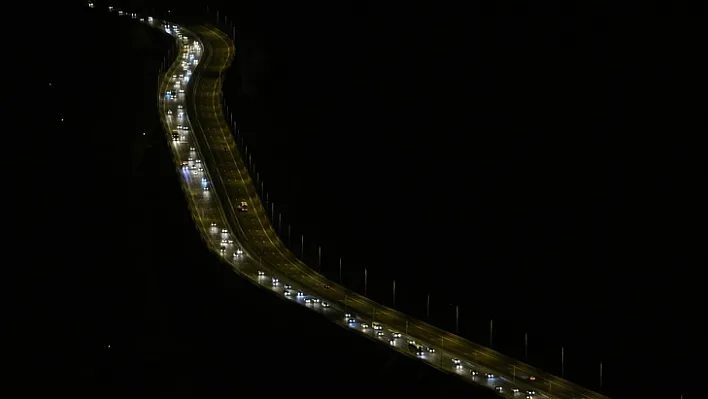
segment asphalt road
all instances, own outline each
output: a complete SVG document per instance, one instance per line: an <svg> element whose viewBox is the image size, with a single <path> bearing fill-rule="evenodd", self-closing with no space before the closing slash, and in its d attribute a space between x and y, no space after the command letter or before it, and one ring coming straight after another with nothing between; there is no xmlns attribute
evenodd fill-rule
<svg viewBox="0 0 708 399"><path fill-rule="evenodd" d="M247 149L242 155L222 110L221 91L221 73L229 67L235 53L232 41L217 29L207 26L194 27L189 30L143 16L123 13L172 34L179 43L180 52L175 63L163 74L158 100L167 139L172 142L172 153L194 221L208 247L221 255L235 271L257 285L287 300L294 301L317 312L344 328L356 330L364 336L422 361L445 372L457 374L466 381L497 390L503 397L526 397L528 392L535 391L534 397L563 398L607 398L599 394L510 358L497 352L383 306L328 280L300 261L280 239L271 223L270 204L264 204L258 196L259 178L251 179ZM409 340L423 346L422 351L412 350ZM376 322L381 329L373 328Z"/></svg>

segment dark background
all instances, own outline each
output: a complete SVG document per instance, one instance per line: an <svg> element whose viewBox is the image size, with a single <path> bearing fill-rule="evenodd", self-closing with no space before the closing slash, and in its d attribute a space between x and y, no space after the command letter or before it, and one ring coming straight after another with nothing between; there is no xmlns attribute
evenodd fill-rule
<svg viewBox="0 0 708 399"><path fill-rule="evenodd" d="M237 20L237 59L225 91L272 200L296 234L305 233L306 261L316 265L317 244L323 247L323 271L335 279L340 255L343 259L346 285L363 291L363 267L368 268L370 297L389 305L391 281L397 279L397 307L419 318L425 316L425 295L431 292L433 323L454 330L454 304L459 304L461 335L487 343L489 318L495 319L495 348L523 358L523 333L529 331L529 362L559 374L561 345L565 347L566 377L597 390L599 362L604 361L605 394L620 397L673 397L690 390L699 367L694 358L702 353L702 270L692 229L701 216L691 209L699 190L699 161L688 155L686 134L697 130L680 100L690 99L694 89L685 77L682 35L694 29L678 10L551 7L395 7L358 3L256 6L237 4L219 6ZM101 349L108 340L154 336L131 346L194 354L198 340L181 325L164 320L182 319L191 329L219 330L227 312L239 308L220 271L204 276L207 258L177 203L183 205L166 156L148 155L161 145L154 109L154 70L163 56L159 40L137 28L116 28L85 13L50 25L72 43L49 45L61 61L46 74L59 82L59 94L40 89L56 103L44 113L49 121L70 114L70 123L48 126L56 146L50 163L62 165L59 171L47 174L36 198L52 198L52 209L64 209L55 234L92 231L88 244L59 240L53 258L73 266L52 269L58 278L70 278L80 288L63 309L95 321L87 333ZM171 6L181 18L203 19L201 6ZM67 329L54 339L77 335L69 321L53 320ZM81 338L75 352L82 352L87 342ZM214 347L230 339L214 338ZM47 311L60 320L62 312Z"/></svg>

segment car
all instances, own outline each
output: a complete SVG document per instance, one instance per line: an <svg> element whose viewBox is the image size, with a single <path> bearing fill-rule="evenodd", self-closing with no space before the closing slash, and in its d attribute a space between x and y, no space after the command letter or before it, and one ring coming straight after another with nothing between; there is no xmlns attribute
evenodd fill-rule
<svg viewBox="0 0 708 399"><path fill-rule="evenodd" d="M534 390L527 390L526 393L528 396L532 396L537 394L538 393Z"/></svg>
<svg viewBox="0 0 708 399"><path fill-rule="evenodd" d="M228 230L226 229L222 229L222 234L228 234Z"/></svg>
<svg viewBox="0 0 708 399"><path fill-rule="evenodd" d="M499 392L503 392L503 387L499 385L496 385L495 388L496 391Z"/></svg>
<svg viewBox="0 0 708 399"><path fill-rule="evenodd" d="M292 287L291 285L287 284L285 284L284 287L286 289L291 289Z"/></svg>
<svg viewBox="0 0 708 399"><path fill-rule="evenodd" d="M179 93L184 93L185 92L184 89L179 89Z"/></svg>
<svg viewBox="0 0 708 399"><path fill-rule="evenodd" d="M381 337L384 336L384 332L382 331L378 331L377 334L377 336Z"/></svg>
<svg viewBox="0 0 708 399"><path fill-rule="evenodd" d="M172 115L173 114L172 110L168 110L167 113L168 115Z"/></svg>
<svg viewBox="0 0 708 399"><path fill-rule="evenodd" d="M279 281L279 279L274 277L273 279L272 277L272 281L273 285L278 285Z"/></svg>
<svg viewBox="0 0 708 399"><path fill-rule="evenodd" d="M436 350L435 349L431 347L427 347L427 351L430 353L436 353Z"/></svg>
<svg viewBox="0 0 708 399"><path fill-rule="evenodd" d="M474 376L478 376L479 374L479 372L477 370L473 369L471 369L470 372L471 375Z"/></svg>
<svg viewBox="0 0 708 399"><path fill-rule="evenodd" d="M297 294L298 297L301 297L305 295L302 291L298 291Z"/></svg>
<svg viewBox="0 0 708 399"><path fill-rule="evenodd" d="M512 387L511 389L512 393L519 393L519 389L515 387Z"/></svg>
<svg viewBox="0 0 708 399"><path fill-rule="evenodd" d="M361 327L365 329L369 328L369 325L366 323L361 323Z"/></svg>
<svg viewBox="0 0 708 399"><path fill-rule="evenodd" d="M183 109L183 105L179 104L181 105L178 105L178 109Z"/></svg>
<svg viewBox="0 0 708 399"><path fill-rule="evenodd" d="M330 306L329 305L327 302L323 302L322 301L321 306L326 308Z"/></svg>
<svg viewBox="0 0 708 399"><path fill-rule="evenodd" d="M305 301L305 303L311 303L312 302L310 298L306 298Z"/></svg>
<svg viewBox="0 0 708 399"><path fill-rule="evenodd" d="M247 212L248 210L248 205L246 201L242 201L240 204L239 209L240 212Z"/></svg>
<svg viewBox="0 0 708 399"><path fill-rule="evenodd" d="M389 343L391 346L395 346L395 341L394 339L390 339L389 342Z"/></svg>
<svg viewBox="0 0 708 399"><path fill-rule="evenodd" d="M187 167L189 166L189 162L187 161L183 161L182 163L182 167ZM215 226L216 224L214 223L213 225Z"/></svg>
<svg viewBox="0 0 708 399"><path fill-rule="evenodd" d="M286 290L284 292L285 297L286 296L291 296L291 295L290 291Z"/></svg>
<svg viewBox="0 0 708 399"><path fill-rule="evenodd" d="M210 190L209 187L210 186L204 186L203 189L203 191L208 191Z"/></svg>
<svg viewBox="0 0 708 399"><path fill-rule="evenodd" d="M354 318L349 318L348 321L349 324L353 324L357 322L356 321Z"/></svg>
<svg viewBox="0 0 708 399"><path fill-rule="evenodd" d="M237 255L241 255L243 254L243 250L239 248L238 250L237 248L234 254Z"/></svg>
<svg viewBox="0 0 708 399"><path fill-rule="evenodd" d="M225 254L226 248L222 246L221 248L220 246L220 251L223 255L224 252Z"/></svg>
<svg viewBox="0 0 708 399"><path fill-rule="evenodd" d="M495 378L495 375L492 373L486 373L486 378L490 379Z"/></svg>
<svg viewBox="0 0 708 399"><path fill-rule="evenodd" d="M399 332L393 332L393 337L396 338L401 338L402 336L403 335Z"/></svg>

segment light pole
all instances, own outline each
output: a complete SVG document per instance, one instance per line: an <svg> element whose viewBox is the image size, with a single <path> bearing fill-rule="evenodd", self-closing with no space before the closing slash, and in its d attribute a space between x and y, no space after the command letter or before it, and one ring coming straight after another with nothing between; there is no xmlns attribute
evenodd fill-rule
<svg viewBox="0 0 708 399"><path fill-rule="evenodd" d="M274 221L274 203L271 203L271 221Z"/></svg>
<svg viewBox="0 0 708 399"><path fill-rule="evenodd" d="M301 256L304 262L304 234L301 234Z"/></svg>
<svg viewBox="0 0 708 399"><path fill-rule="evenodd" d="M524 348L525 346L524 355L526 357L528 357L528 332L525 332L524 337Z"/></svg>
<svg viewBox="0 0 708 399"><path fill-rule="evenodd" d="M600 374L600 379L599 381L600 389L602 389L603 383L603 364L601 360L600 365L600 370L599 368ZM681 397L682 399L682 394Z"/></svg>
<svg viewBox="0 0 708 399"><path fill-rule="evenodd" d="M430 293L427 294L426 309L426 317L429 318L430 316Z"/></svg>
<svg viewBox="0 0 708 399"><path fill-rule="evenodd" d="M489 335L489 346L491 347L493 343L493 320L494 319L490 320Z"/></svg>
<svg viewBox="0 0 708 399"><path fill-rule="evenodd" d="M278 235L281 235L282 216L282 215L279 211L278 224Z"/></svg>
<svg viewBox="0 0 708 399"><path fill-rule="evenodd" d="M396 300L396 282L397 281L393 280L393 308L395 308Z"/></svg>
<svg viewBox="0 0 708 399"><path fill-rule="evenodd" d="M288 247L291 247L291 226L289 222L288 224L288 232L287 237L288 243Z"/></svg>
<svg viewBox="0 0 708 399"><path fill-rule="evenodd" d="M563 378L564 374L564 348L562 345L561 350L561 378Z"/></svg>
<svg viewBox="0 0 708 399"><path fill-rule="evenodd" d="M456 308L456 320L455 324L456 330L456 335L459 335L459 305L456 305L455 310Z"/></svg>
<svg viewBox="0 0 708 399"><path fill-rule="evenodd" d="M321 246L318 246L318 272L321 272Z"/></svg>
<svg viewBox="0 0 708 399"><path fill-rule="evenodd" d="M339 283L342 284L342 259L340 256L339 261Z"/></svg>

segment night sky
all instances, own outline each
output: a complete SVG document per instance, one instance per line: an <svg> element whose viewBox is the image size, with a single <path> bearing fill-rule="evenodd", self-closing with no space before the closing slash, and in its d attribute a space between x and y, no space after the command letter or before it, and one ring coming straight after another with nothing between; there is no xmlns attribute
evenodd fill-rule
<svg viewBox="0 0 708 399"><path fill-rule="evenodd" d="M695 29L677 10L563 6L390 6L339 1L336 5L215 5L236 18L238 55L224 88L269 193L285 223L291 223L297 253L300 234L305 236L306 260L316 265L317 246L322 245L324 273L336 279L339 256L343 259L346 285L363 291L363 268L368 269L370 297L390 305L392 279L396 279L398 307L417 317L425 316L426 294L431 293L434 324L454 329L454 304L461 308L461 335L486 344L489 319L495 319L495 347L515 357L523 357L523 332L530 332L531 362L553 373L560 373L560 346L565 346L567 377L596 390L600 360L605 364L605 393L614 397L679 397L698 368L695 357L702 353L703 263L698 253L700 214L693 209L699 195L701 158L689 155L691 144L686 134L697 131L691 108L679 104L693 95L681 55L689 46L683 37ZM101 70L103 63L96 60L93 65L76 62L88 70Z"/></svg>

